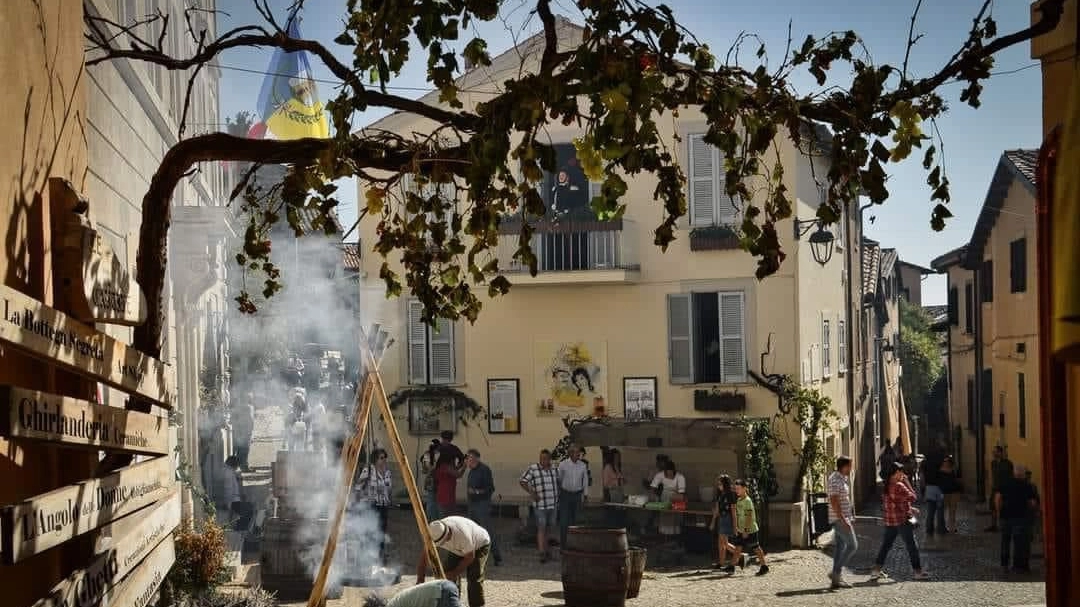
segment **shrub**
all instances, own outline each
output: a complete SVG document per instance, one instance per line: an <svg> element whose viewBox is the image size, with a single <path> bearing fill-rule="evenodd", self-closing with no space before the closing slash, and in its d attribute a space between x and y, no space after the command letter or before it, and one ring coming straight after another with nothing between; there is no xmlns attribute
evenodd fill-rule
<svg viewBox="0 0 1080 607"><path fill-rule="evenodd" d="M168 581L173 590L181 596L198 597L209 594L218 587L228 581L229 573L225 565L227 546L225 530L212 519L208 519L197 525L189 519L184 522L174 535L175 542L176 560L169 574Z"/></svg>
<svg viewBox="0 0 1080 607"><path fill-rule="evenodd" d="M259 588L248 588L234 592L226 592L214 591L189 601L190 607L277 607L278 603L274 594Z"/></svg>

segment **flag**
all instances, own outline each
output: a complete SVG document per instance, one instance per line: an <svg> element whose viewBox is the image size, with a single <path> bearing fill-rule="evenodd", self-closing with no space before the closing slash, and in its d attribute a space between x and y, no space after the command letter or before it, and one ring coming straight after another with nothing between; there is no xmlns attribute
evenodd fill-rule
<svg viewBox="0 0 1080 607"><path fill-rule="evenodd" d="M279 48L274 52L259 94L257 111L260 121L249 130L248 137L287 140L309 137L324 138L329 137L329 126L323 104L319 100L308 55L305 51L287 52ZM287 32L290 38L300 39L299 18L294 13L290 20Z"/></svg>

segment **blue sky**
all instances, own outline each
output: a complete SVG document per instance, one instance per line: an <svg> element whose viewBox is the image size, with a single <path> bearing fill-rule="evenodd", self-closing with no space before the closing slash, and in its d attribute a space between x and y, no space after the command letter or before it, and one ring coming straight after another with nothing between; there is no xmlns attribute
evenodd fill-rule
<svg viewBox="0 0 1080 607"><path fill-rule="evenodd" d="M919 156L898 166L891 165L889 187L892 195L886 204L868 211L875 221L866 227L869 236L899 250L902 259L926 266L933 258L968 241L999 156L1006 149L1038 147L1041 130L1041 76L1025 42L1001 54L982 96L982 107L975 111L957 100L963 85L950 85L943 91L952 109L938 125L944 141L945 167L952 184L952 218L943 232L933 232L929 226L931 204ZM716 51L726 50L742 31L758 34L778 62L786 45L789 23L796 44L808 34L820 35L837 30L854 29L862 38L876 63L902 64L913 0L900 0L854 3L849 0L760 0L750 3L668 0L677 17ZM926 76L946 61L963 41L982 0L924 0L916 31L924 35L911 53L909 72ZM222 56L221 117L252 109L273 49L234 50ZM331 42L342 29L345 0L307 0L301 30L305 37L319 40L336 50L345 62L350 64L348 50ZM1029 2L1019 0L997 1L993 9L1000 33L1008 33L1028 26ZM413 98L426 92L424 58L418 55L393 82L395 93ZM537 18L528 17L533 1L505 0L503 18L521 35L539 30ZM220 20L219 29L260 21L249 0L232 0L218 5L230 13ZM476 25L476 33L486 38L494 55L513 46L505 23L498 21ZM924 282L923 304L943 304L946 300L944 278L933 275ZM341 216L347 227L356 219L356 186L343 186ZM314 59L315 77L328 81L319 84L322 99L332 95L334 77ZM554 10L574 20L581 16L570 0L555 0ZM366 125L387 113L374 109L356 117L355 126ZM813 92L817 87L808 75L795 82L800 92ZM290 0L270 0L281 16ZM999 221L1035 221L1034 217L1002 216Z"/></svg>

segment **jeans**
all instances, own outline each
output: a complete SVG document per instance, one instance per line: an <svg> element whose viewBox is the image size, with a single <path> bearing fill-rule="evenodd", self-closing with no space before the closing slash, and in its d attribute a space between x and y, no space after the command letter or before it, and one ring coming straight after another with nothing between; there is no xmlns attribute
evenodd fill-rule
<svg viewBox="0 0 1080 607"><path fill-rule="evenodd" d="M1030 558L1033 522L1027 518L1002 518L1000 522L1001 528L1001 564L1004 568L1010 565L1010 552L1012 552L1012 565L1014 569L1025 570L1030 567Z"/></svg>
<svg viewBox="0 0 1080 607"><path fill-rule="evenodd" d="M442 518L439 506L433 489L432 491L426 492L423 497L425 513L429 522Z"/></svg>
<svg viewBox="0 0 1080 607"><path fill-rule="evenodd" d="M460 592L458 586L452 582L447 580L438 580L436 583L440 585L442 593L435 607L461 607L460 598Z"/></svg>
<svg viewBox="0 0 1080 607"><path fill-rule="evenodd" d="M561 490L558 504L560 533L560 546L565 547L566 538L569 527L575 525L579 513L582 508L582 491L572 492Z"/></svg>
<svg viewBox="0 0 1080 607"><path fill-rule="evenodd" d="M491 513L492 503L490 498L468 502L467 514L469 518L488 531L491 541L490 547L492 556L497 563L502 560L498 545L495 539L495 535L491 521Z"/></svg>
<svg viewBox="0 0 1080 607"><path fill-rule="evenodd" d="M903 539L910 561L913 570L917 571L921 570L921 565L918 547L917 547L914 535L914 526L908 523L905 523L899 526L889 526L885 527L882 545L877 555L875 562L876 566L880 568L884 565L886 557L893 546L898 535Z"/></svg>
<svg viewBox="0 0 1080 607"><path fill-rule="evenodd" d="M483 546L475 551L473 562L466 568L466 576L469 607L482 607L485 603L483 584L485 578L486 564L489 553L489 546ZM460 563L461 558L451 553L447 556L446 569L451 570Z"/></svg>
<svg viewBox="0 0 1080 607"><path fill-rule="evenodd" d="M832 574L834 578L840 577L844 566L847 565L858 549L858 540L853 528L846 525L839 521L833 524L834 533L833 550L833 563Z"/></svg>
<svg viewBox="0 0 1080 607"><path fill-rule="evenodd" d="M927 509L926 532L928 536L932 536L937 532L943 534L947 532L945 516L945 506L944 499L932 499L928 496L926 503Z"/></svg>
<svg viewBox="0 0 1080 607"><path fill-rule="evenodd" d="M387 560L388 530L388 521L390 506L373 506L377 514L379 525L379 553L380 563L385 566Z"/></svg>

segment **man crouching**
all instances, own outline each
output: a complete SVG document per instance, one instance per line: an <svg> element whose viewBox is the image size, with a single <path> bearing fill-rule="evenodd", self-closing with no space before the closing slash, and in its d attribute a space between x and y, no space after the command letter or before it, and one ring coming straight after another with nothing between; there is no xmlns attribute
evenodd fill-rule
<svg viewBox="0 0 1080 607"><path fill-rule="evenodd" d="M469 607L482 607L485 603L483 585L487 560L490 552L491 541L490 536L484 528L468 518L457 516L451 516L429 523L429 532L436 547L448 551L446 579L457 583L462 573L466 573L468 602ZM428 565L427 550L421 550L417 571L417 585L425 582Z"/></svg>

